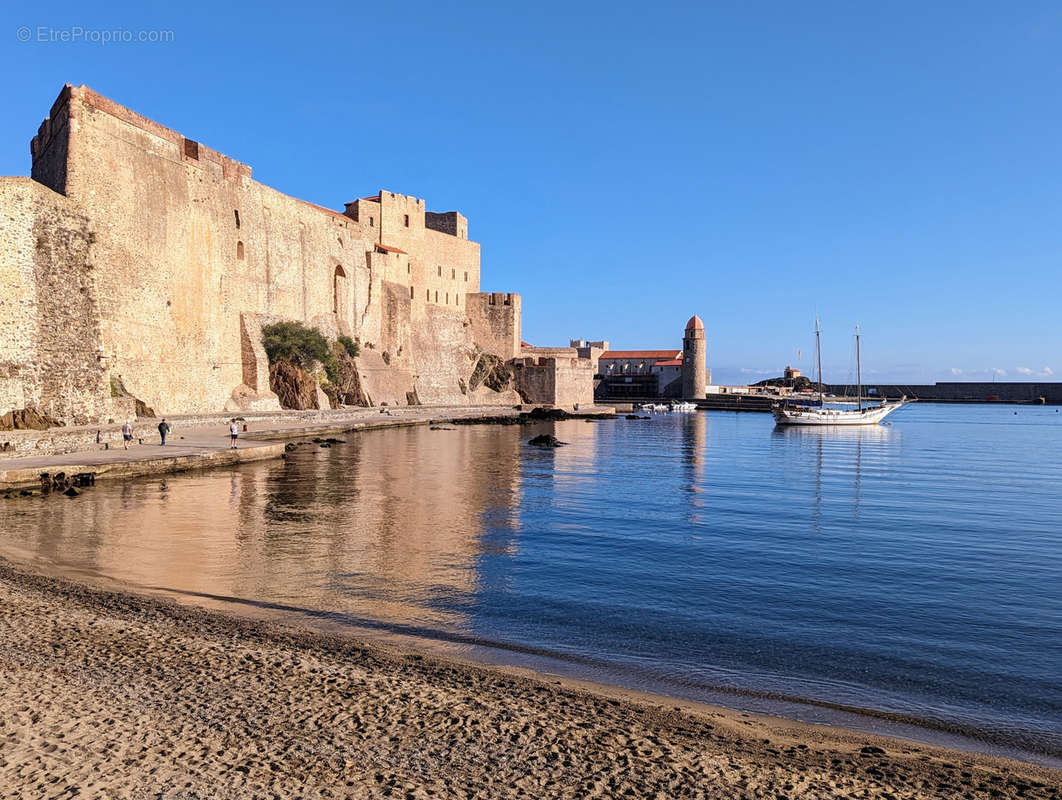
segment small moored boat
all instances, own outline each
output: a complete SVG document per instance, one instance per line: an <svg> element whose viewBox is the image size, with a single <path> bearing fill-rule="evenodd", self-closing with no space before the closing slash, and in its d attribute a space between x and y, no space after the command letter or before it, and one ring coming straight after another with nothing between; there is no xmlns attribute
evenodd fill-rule
<svg viewBox="0 0 1062 800"><path fill-rule="evenodd" d="M666 404L660 403L645 403L640 406L640 410L648 412L665 412L671 410L671 407Z"/></svg>

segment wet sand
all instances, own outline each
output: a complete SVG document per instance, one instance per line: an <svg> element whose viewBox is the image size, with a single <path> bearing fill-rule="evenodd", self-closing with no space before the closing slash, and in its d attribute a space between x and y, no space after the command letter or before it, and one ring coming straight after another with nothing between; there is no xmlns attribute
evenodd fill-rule
<svg viewBox="0 0 1062 800"><path fill-rule="evenodd" d="M589 690L582 684L538 678L221 614L31 573L0 559L0 793L3 797L208 798L366 797L849 798L1062 798L1062 773L1024 763L607 689Z"/></svg>

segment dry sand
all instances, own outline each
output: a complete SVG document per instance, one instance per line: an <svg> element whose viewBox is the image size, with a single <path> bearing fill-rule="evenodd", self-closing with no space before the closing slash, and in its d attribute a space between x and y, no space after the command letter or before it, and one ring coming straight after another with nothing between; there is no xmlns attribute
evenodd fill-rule
<svg viewBox="0 0 1062 800"><path fill-rule="evenodd" d="M0 794L4 797L199 798L320 797L889 798L1055 798L1062 796L1062 773L1027 764L707 707L677 710L669 703L610 697L565 684L299 631L27 573L0 560Z"/></svg>

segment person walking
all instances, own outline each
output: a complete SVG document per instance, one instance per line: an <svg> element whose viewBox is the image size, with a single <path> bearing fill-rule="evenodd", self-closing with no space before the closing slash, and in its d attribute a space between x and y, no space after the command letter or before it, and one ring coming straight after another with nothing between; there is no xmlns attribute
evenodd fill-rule
<svg viewBox="0 0 1062 800"><path fill-rule="evenodd" d="M164 446L166 443L166 438L170 430L170 425L166 421L164 417L158 426L158 430L160 435L161 443Z"/></svg>
<svg viewBox="0 0 1062 800"><path fill-rule="evenodd" d="M129 445L133 438L133 430L131 421L127 420L122 426L123 444L125 450L129 450Z"/></svg>
<svg viewBox="0 0 1062 800"><path fill-rule="evenodd" d="M236 419L232 419L229 428L231 445L231 449L237 449L237 443L239 430L239 426Z"/></svg>

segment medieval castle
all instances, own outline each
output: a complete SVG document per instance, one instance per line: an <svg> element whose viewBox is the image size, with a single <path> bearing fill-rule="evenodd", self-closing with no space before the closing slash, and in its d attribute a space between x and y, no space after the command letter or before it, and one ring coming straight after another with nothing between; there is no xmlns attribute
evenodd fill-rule
<svg viewBox="0 0 1062 800"><path fill-rule="evenodd" d="M260 329L276 321L298 321L331 337L349 336L360 344L357 366L361 395L366 404L593 404L594 361L571 349L556 353L521 347L521 298L517 294L480 292L480 246L468 238L468 220L458 212L428 212L422 199L385 191L349 202L342 214L283 194L251 179L251 168L82 87L65 86L31 142L32 177L0 177L0 415L30 409L66 424L98 422L153 408L169 414L277 409ZM507 365L504 381L481 381L483 359Z"/></svg>

